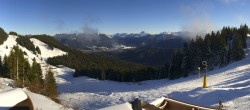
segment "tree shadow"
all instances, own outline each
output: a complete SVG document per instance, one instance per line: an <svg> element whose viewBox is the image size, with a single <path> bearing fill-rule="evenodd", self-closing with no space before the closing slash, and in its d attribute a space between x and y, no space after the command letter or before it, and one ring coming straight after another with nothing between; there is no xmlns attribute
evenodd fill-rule
<svg viewBox="0 0 250 110"><path fill-rule="evenodd" d="M220 100L224 102L234 100L234 99L248 95L249 95L250 87L250 86L246 86L244 85L249 85L249 82L245 83L247 84L238 84L231 86L228 89L227 87L221 88L217 88L209 87L204 89L202 88L197 88L190 91L180 92L173 92L169 94L168 93L168 97L187 102L194 104L205 106L210 106L218 103Z"/></svg>
<svg viewBox="0 0 250 110"><path fill-rule="evenodd" d="M74 72L65 70L65 74L58 75L56 76L63 79L67 82L58 84L58 90L63 93L68 92L88 92L100 94L116 92L138 92L143 91L154 90L166 87L166 86L185 82L192 81L197 79L197 75L191 75L186 78L181 78L174 80L163 79L159 80L151 80L139 82L120 82L105 80L104 81L83 76L79 77L73 77ZM248 57L243 60L233 63L219 69L213 70L208 72L208 75L213 75L224 72L228 70L229 70L230 75L236 74L235 75L231 77L239 77L236 79L232 79L232 78L224 82L222 82L214 86L222 86L225 84L237 82L242 80L246 80L249 78L245 77L244 77L246 72L250 72L250 69L232 72L232 74L230 71L236 68L243 66L248 65L250 61Z"/></svg>

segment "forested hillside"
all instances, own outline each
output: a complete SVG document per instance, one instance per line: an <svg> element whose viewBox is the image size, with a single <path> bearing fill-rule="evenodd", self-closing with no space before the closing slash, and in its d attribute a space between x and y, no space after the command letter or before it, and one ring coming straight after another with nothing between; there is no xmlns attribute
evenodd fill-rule
<svg viewBox="0 0 250 110"><path fill-rule="evenodd" d="M12 79L15 81L15 85L13 86L22 87L26 87L30 90L36 93L39 93L47 96L51 98L52 99L57 101L57 93L55 80L53 76L49 75L54 73L48 69L48 72L45 79L44 80L42 74L41 65L38 63L37 63L35 59L33 59L33 63L31 65L28 61L27 58L24 57L25 53L17 46L14 46L12 50L11 51L9 56L5 56L2 61L1 56L0 59L0 77L4 77L7 78ZM46 86L49 85L51 86Z"/></svg>
<svg viewBox="0 0 250 110"><path fill-rule="evenodd" d="M112 80L125 82L129 82L146 80L163 78L164 73L160 72L160 68L153 67L149 67L142 65L128 62L113 58L108 58L97 56L92 56L85 54L80 51L73 51L75 52L71 52L66 55L56 57L48 59L48 63L52 64L53 65L64 65L68 67L76 69L76 71L73 76L82 76L82 75L103 80Z"/></svg>
<svg viewBox="0 0 250 110"><path fill-rule="evenodd" d="M0 39L2 43L1 44L5 43L6 46L0 45L1 47L0 66L0 77L8 78L14 80L14 85L11 86L21 87L25 87L31 91L33 92L42 94L47 96L51 98L52 99L57 101L57 92L55 80L53 74L54 74L48 67L47 74L45 74L46 78L44 80L42 73L41 65L33 57L33 61L31 62L27 59L31 58L27 53L25 53L29 51L35 55L40 54L40 50L39 47L35 47L28 37L21 36L17 34L18 33L11 31L9 34L9 38L5 31L1 28L0 29ZM22 50L21 48L25 48L28 50L26 51ZM51 86L46 86L46 85L50 85ZM10 51L9 55L8 51Z"/></svg>
<svg viewBox="0 0 250 110"><path fill-rule="evenodd" d="M46 34L42 35L34 35L30 37L35 38L47 44L47 46L48 44L50 48L53 49L54 47L62 50L67 52L70 51L71 51L71 49L65 46L60 43L55 39L52 37L48 35L44 35Z"/></svg>
<svg viewBox="0 0 250 110"><path fill-rule="evenodd" d="M29 50L35 54L38 53L36 54L41 54L39 47L35 47L35 46L30 40L28 37L26 37L19 35L19 36L16 40L17 43L22 46Z"/></svg>
<svg viewBox="0 0 250 110"><path fill-rule="evenodd" d="M148 40L144 43L146 44L133 49L124 50L120 52L108 52L98 53L101 54L105 53L104 54L119 58L123 60L129 61L146 65L163 65L167 62L169 62L174 52L174 50L182 48L185 40L182 38L176 36L172 39L163 39L157 40L156 38ZM158 36L153 36L156 37Z"/></svg>
<svg viewBox="0 0 250 110"><path fill-rule="evenodd" d="M68 48L64 46L53 38L47 35L35 35L31 37L36 38L48 44L51 49L58 48L67 52L66 55L48 58L47 62L53 65L63 65L67 66L76 70L74 74L75 77L80 76L87 76L103 80L112 80L126 82L134 82L146 80L157 79L165 78L176 79L180 77L186 77L191 72L196 71L199 66L203 68L201 62L206 60L208 64L208 69L212 69L216 67L224 66L230 63L244 58L244 48L246 48L246 43L247 35L249 31L247 25L241 25L240 28L228 27L224 27L221 31L213 32L206 34L204 38L198 36L194 39L189 42L185 43L183 48L175 50L176 51L171 59L172 60L163 67L159 67L147 66L124 61L115 58L99 56L99 55L86 54L80 51ZM34 46L31 41L27 38L22 36L17 38L17 42L21 45L32 51L34 53L39 54L39 48ZM4 75L2 76L13 78L17 78L17 76L9 75ZM2 63L4 64L12 65L16 63ZM160 58L164 59L165 55ZM15 71L14 68L10 70ZM9 73L16 73L10 71ZM12 62L15 60L12 58ZM15 66L9 66L10 68ZM25 67L19 67L20 69ZM17 34L15 33L9 33L12 34ZM4 71L8 71L3 69L2 69ZM3 72L3 73L7 73L9 72ZM14 52L18 52L17 50Z"/></svg>
<svg viewBox="0 0 250 110"><path fill-rule="evenodd" d="M76 69L74 76L88 76L93 78L97 78L103 80L108 80L123 81L127 82L138 81L146 80L163 78L167 76L162 72L160 68L147 66L142 65L128 62L114 58L100 56L96 55L86 54L80 51L72 49L70 49L64 46L58 42L53 38L47 35L41 35L37 36L32 36L46 43L51 46L51 48L55 47L63 50L69 53L66 55L49 58L47 60L48 63L56 66L57 65L64 65L68 67Z"/></svg>
<svg viewBox="0 0 250 110"><path fill-rule="evenodd" d="M185 43L183 48L176 51L171 60L165 67L169 74L169 78L171 79L175 79L183 76L184 77L188 76L188 72L189 73L193 71L196 71L198 67L202 67L202 61L207 61L208 65L208 69L212 69L216 67L221 67L226 65L232 62L237 61L243 59L245 55L244 50L247 46L246 42L247 36L249 32L248 26L245 24L246 25L241 25L240 28L230 27L223 27L222 31L213 32L206 34L204 38L200 37L202 36L197 36L196 39L190 41L192 42Z"/></svg>
<svg viewBox="0 0 250 110"><path fill-rule="evenodd" d="M57 65L62 64L69 67L76 69L74 76L87 76L104 80L127 81L140 81L145 80L165 78L176 79L180 77L186 77L191 72L195 72L198 67L204 68L201 63L203 61L207 61L208 65L208 71L216 67L221 67L235 61L240 60L245 57L244 49L247 45L246 44L247 35L249 31L247 25L241 25L240 28L230 27L224 27L221 31L213 32L206 34L204 38L200 36L196 36L196 39L192 39L190 42L186 42L183 48L179 49L176 49L169 63L168 63L163 67L157 67L147 66L126 62L118 59L105 57L101 57L96 55L91 55L80 52L81 51L72 50L66 55L56 57L48 59L48 62L53 65ZM165 55L160 58L164 59Z"/></svg>

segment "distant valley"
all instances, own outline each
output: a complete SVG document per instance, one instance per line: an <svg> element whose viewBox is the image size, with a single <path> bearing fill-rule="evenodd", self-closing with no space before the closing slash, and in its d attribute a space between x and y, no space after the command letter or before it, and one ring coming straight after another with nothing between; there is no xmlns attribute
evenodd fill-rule
<svg viewBox="0 0 250 110"><path fill-rule="evenodd" d="M170 33L164 32L157 34L149 34L143 31L139 33L118 33L113 35L109 35L97 33L85 34L84 33L80 34L57 34L53 37L56 39L60 42L66 46L83 51L87 53L89 53L101 55L105 55L118 58L125 60L142 64L151 65L163 65L167 63L170 59L175 49L182 48L184 43L184 42L188 40L181 36L181 32L174 32Z"/></svg>

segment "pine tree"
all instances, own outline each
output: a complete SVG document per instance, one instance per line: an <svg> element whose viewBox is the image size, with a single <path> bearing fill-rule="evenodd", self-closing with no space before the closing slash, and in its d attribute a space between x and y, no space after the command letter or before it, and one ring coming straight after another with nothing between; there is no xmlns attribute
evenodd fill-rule
<svg viewBox="0 0 250 110"><path fill-rule="evenodd" d="M58 95L56 83L54 76L54 74L51 70L50 68L45 76L44 85L45 85L44 88L44 94L54 100L56 100L56 99Z"/></svg>
<svg viewBox="0 0 250 110"><path fill-rule="evenodd" d="M13 35L17 36L17 33L13 31L11 31L10 30L9 35Z"/></svg>
<svg viewBox="0 0 250 110"><path fill-rule="evenodd" d="M9 70L9 74L11 79L16 79L16 75L17 71L16 72L17 68L17 57L15 53L14 46L10 53L9 57L7 57L7 65Z"/></svg>
<svg viewBox="0 0 250 110"><path fill-rule="evenodd" d="M183 57L180 51L181 50L177 50L173 56L171 60L170 66L170 70L168 78L169 77L171 79L176 79L180 77L185 75L182 70L183 68L183 64L182 66L183 62L182 64Z"/></svg>
<svg viewBox="0 0 250 110"><path fill-rule="evenodd" d="M7 34L0 26L0 45L3 44L4 41L7 40L8 35Z"/></svg>
<svg viewBox="0 0 250 110"><path fill-rule="evenodd" d="M37 63L35 59L33 59L32 68L31 66L30 81L31 83L30 88L33 92L40 93L41 93L43 86L42 72L41 67L39 63Z"/></svg>
<svg viewBox="0 0 250 110"><path fill-rule="evenodd" d="M243 58L244 58L245 54L244 53L242 42L242 41L239 34L236 34L235 38L233 42L232 49L232 55L231 55L233 60L235 61L240 60Z"/></svg>
<svg viewBox="0 0 250 110"><path fill-rule="evenodd" d="M41 54L40 48L37 46L35 49L38 54Z"/></svg>
<svg viewBox="0 0 250 110"><path fill-rule="evenodd" d="M3 77L4 76L3 65L2 61L2 57L0 55L0 77Z"/></svg>
<svg viewBox="0 0 250 110"><path fill-rule="evenodd" d="M212 69L213 67L222 66L234 61L240 60L245 57L244 50L245 47L246 49L246 38L249 31L248 27L245 23L245 25L241 25L240 28L228 27L223 27L222 31L213 32L206 34L204 39L203 40L200 36L196 36L196 39L191 41L189 44L185 43L183 49L182 47L182 52L177 52L172 56L171 61L169 64L169 77L170 79L174 79L180 77L180 73L181 74L185 76L188 72L195 70L197 66L201 66L201 62L205 60L206 61L207 61L209 65L209 69ZM181 61L180 57L181 59L180 55L184 58ZM182 61L182 66L181 64Z"/></svg>
<svg viewBox="0 0 250 110"><path fill-rule="evenodd" d="M10 78L10 75L7 61L7 56L5 54L3 61L3 74L5 75L2 75L6 78Z"/></svg>
<svg viewBox="0 0 250 110"><path fill-rule="evenodd" d="M247 46L247 41L246 43L247 35L249 32L248 26L245 24L243 26L242 24L238 30L238 32L240 36L242 42L243 48L246 48Z"/></svg>
<svg viewBox="0 0 250 110"><path fill-rule="evenodd" d="M183 49L184 58L183 56L183 65L185 69L189 72L192 68L192 66L191 61L192 63L190 53L191 50L189 48L187 43L185 41Z"/></svg>
<svg viewBox="0 0 250 110"><path fill-rule="evenodd" d="M32 77L33 79L32 74L31 67L29 62L27 61L25 61L24 64L24 70L23 74L24 78L24 82L25 86L29 86L31 83Z"/></svg>

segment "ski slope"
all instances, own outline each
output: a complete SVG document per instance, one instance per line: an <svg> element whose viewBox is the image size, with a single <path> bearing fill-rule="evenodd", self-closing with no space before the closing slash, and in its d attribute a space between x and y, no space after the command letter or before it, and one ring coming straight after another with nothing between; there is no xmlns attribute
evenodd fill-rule
<svg viewBox="0 0 250 110"><path fill-rule="evenodd" d="M218 107L218 102L221 100L223 104L226 109L235 110L233 109L242 110L250 109L250 63L249 49L246 50L246 58L240 61L233 63L221 68L213 70L208 72L208 79L207 84L208 88L204 89L202 88L203 78L198 78L198 75L191 75L186 78L182 78L175 80L161 79L163 80L152 80L135 83L131 83L108 81L102 81L91 78L85 77L72 78L74 70L66 67L62 67L58 68L59 72L57 76L58 85L58 89L61 93L59 97L63 104L74 108L90 110L91 109L97 109L110 106L113 106L127 102L133 101L135 98L139 98L144 101L151 102L156 99L164 96L176 99L182 101L204 106L214 107Z"/></svg>
<svg viewBox="0 0 250 110"><path fill-rule="evenodd" d="M46 58L58 56L66 54L67 53L57 48L53 48L53 50L49 48L49 46L43 42L35 38L31 38L30 40L32 41L35 46L38 46L41 52L41 57L44 59L48 59Z"/></svg>
<svg viewBox="0 0 250 110"><path fill-rule="evenodd" d="M9 109L5 107L10 107L14 105L21 100L25 98L23 94L20 94L25 92L32 100L34 108L38 110L66 110L71 109L57 103L46 97L39 94L33 93L25 89L17 89L19 90L13 92L9 90L13 90L14 81L10 79L0 77L0 100L1 104L0 105L0 109ZM34 45L39 47L41 51L41 55L39 54L37 55L33 53L24 47L23 47L16 42L16 38L18 38L18 36L13 35L9 35L6 41L1 45L0 46L0 56L2 57L2 61L5 55L8 56L15 45L18 45L21 50L27 53L24 57L28 59L29 63L32 64L32 59L35 58L37 62L41 64L43 74L45 74L47 69L48 65L46 62L46 58L62 55L67 53L56 48L53 49L53 50L48 47L48 45L34 38L31 39ZM15 98L11 98L11 96L17 97ZM21 91L25 91L23 92L19 92ZM5 100L8 99L9 97L9 100Z"/></svg>
<svg viewBox="0 0 250 110"><path fill-rule="evenodd" d="M12 49L15 45L18 45L21 50L27 53L24 57L28 59L29 63L32 64L32 60L34 57L39 64L40 62L44 75L46 72L46 70L49 65L46 63L46 59L50 57L58 56L66 54L67 53L57 48L52 48L54 49L48 48L50 47L46 44L37 39L33 38L30 39L33 44L39 48L41 52L41 56L40 54L35 54L29 50L22 46L17 44L16 39L19 37L14 35L9 35L6 41L1 45L0 46L0 55L3 61L4 55L9 56L10 53Z"/></svg>
<svg viewBox="0 0 250 110"><path fill-rule="evenodd" d="M230 109L245 110L250 108L250 103L249 105L250 97L250 63L249 48L246 51L246 58L242 60L212 71L208 71L208 83L207 81L208 88L204 89L202 87L203 78L200 78L196 75L191 75L186 78L182 78L175 80L171 80L165 79L144 81L135 83L108 81L102 81L87 77L79 77L75 78L73 77L74 69L72 69L62 66L53 67L56 74L56 81L58 85L58 90L60 93L59 98L64 106L57 104L44 96L24 90L27 95L34 101L35 108L40 109L51 109L55 110L68 109L67 107L78 109L85 109L87 110L98 109L119 104L126 106L126 102L132 101L136 98L139 98L144 101L149 103L160 97L164 96L191 103L204 106L217 107L220 100L222 101L226 109ZM35 55L25 48L19 45L20 48L28 54L24 56L30 60L34 58L42 65L42 70L45 71L48 64L44 61L49 57L51 57L65 54L67 53L55 48L51 50L48 45L36 39L32 38L31 41L40 48L42 55ZM18 36L9 35L8 39L0 47L0 56L8 55L10 52L12 47L17 44L15 40ZM12 80L0 78L0 92L12 89Z"/></svg>

